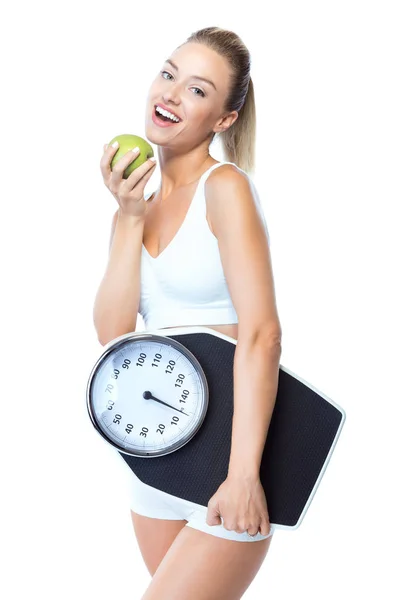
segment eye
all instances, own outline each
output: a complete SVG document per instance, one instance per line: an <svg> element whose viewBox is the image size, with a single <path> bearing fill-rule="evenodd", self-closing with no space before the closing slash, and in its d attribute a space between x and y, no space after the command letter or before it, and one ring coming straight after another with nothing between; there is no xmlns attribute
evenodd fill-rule
<svg viewBox="0 0 400 600"><path fill-rule="evenodd" d="M167 73L169 75L171 74L166 71L161 71L161 75L163 75L163 73Z"/></svg>
<svg viewBox="0 0 400 600"><path fill-rule="evenodd" d="M203 96L204 98L205 94L200 88L194 88L192 89L196 89L200 91L202 96ZM198 95L200 94L196 94L194 95Z"/></svg>
<svg viewBox="0 0 400 600"><path fill-rule="evenodd" d="M199 91L201 96L204 97L205 97L205 93L199 88L195 87L192 89L195 89ZM162 77L164 73L165 73L171 77L173 76L168 72L163 70L160 73ZM198 95L200 94L196 94L194 95ZM169 80L168 77L167 80Z"/></svg>

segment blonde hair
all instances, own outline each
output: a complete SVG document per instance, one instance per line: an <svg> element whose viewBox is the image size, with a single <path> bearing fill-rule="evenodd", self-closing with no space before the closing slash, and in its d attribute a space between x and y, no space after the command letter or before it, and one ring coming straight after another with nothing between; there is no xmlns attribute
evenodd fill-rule
<svg viewBox="0 0 400 600"><path fill-rule="evenodd" d="M256 115L254 87L250 74L251 59L249 51L239 36L234 32L216 27L208 27L197 31L191 34L185 43L192 42L204 44L226 58L232 70L229 92L224 110L228 112L233 111L238 111L239 115L235 122L225 131L218 134L221 140L225 157L229 162L233 162L240 168L247 172L253 172L255 164ZM214 133L212 141L216 134Z"/></svg>

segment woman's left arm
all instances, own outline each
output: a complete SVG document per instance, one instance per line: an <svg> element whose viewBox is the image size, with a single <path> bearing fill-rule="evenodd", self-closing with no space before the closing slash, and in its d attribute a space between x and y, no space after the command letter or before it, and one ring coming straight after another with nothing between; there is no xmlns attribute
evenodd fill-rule
<svg viewBox="0 0 400 600"><path fill-rule="evenodd" d="M281 351L281 328L277 310L269 244L267 231L250 181L246 174L232 165L224 165L212 172L205 182L205 197L213 231L217 239L226 282L238 317L238 333L234 359L234 409L228 479L235 483L233 488L224 484L225 493L215 496L221 498L232 523L240 521L240 515L251 496L257 495L252 515L262 512L265 500L260 497L259 470L268 430L275 403L277 392ZM246 481L251 482L246 492L233 494L239 498L235 504L228 500L229 493ZM219 502L215 501L215 515Z"/></svg>
<svg viewBox="0 0 400 600"><path fill-rule="evenodd" d="M213 230L217 238L222 265L234 307L238 316L238 336L234 358L234 412L232 428L232 441L229 473L238 472L249 475L258 474L264 446L276 398L281 350L281 329L277 310L270 253L267 233L252 183L246 174L232 165L224 165L213 171L206 180L205 191L206 202Z"/></svg>
<svg viewBox="0 0 400 600"><path fill-rule="evenodd" d="M230 458L228 476L236 476L254 479L259 477L260 465L271 418L275 404L278 386L279 364L281 353L280 335L272 333L261 334L255 339L243 339L237 343L234 358L234 409Z"/></svg>

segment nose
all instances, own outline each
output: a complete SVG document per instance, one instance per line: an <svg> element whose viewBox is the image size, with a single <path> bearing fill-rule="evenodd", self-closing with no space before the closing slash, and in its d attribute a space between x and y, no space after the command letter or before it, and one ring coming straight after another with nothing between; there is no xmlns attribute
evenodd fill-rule
<svg viewBox="0 0 400 600"><path fill-rule="evenodd" d="M180 90L179 89L179 85L177 84L170 84L163 94L163 98L165 103L171 102L176 105L180 105L179 94Z"/></svg>

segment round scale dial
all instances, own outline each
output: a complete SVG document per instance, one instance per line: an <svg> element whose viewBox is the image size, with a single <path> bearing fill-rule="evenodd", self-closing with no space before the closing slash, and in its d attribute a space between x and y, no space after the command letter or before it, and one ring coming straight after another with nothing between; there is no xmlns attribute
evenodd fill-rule
<svg viewBox="0 0 400 600"><path fill-rule="evenodd" d="M87 408L93 424L102 437L120 451L134 456L153 457L171 453L186 444L199 429L206 415L208 404L208 385L203 369L194 355L182 344L176 340L156 334L130 333L119 337L108 346L95 365L90 375L87 387Z"/></svg>

